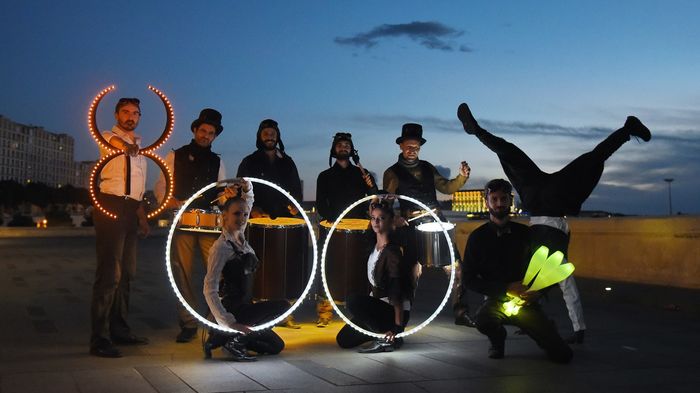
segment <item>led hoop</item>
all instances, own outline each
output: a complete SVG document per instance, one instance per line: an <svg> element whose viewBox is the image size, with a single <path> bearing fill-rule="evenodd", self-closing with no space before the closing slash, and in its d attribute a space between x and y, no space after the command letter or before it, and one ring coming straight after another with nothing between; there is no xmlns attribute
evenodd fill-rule
<svg viewBox="0 0 700 393"><path fill-rule="evenodd" d="M109 211L100 204L96 194L98 177L97 174L113 159L124 153L121 151L115 151L106 156L105 156L98 161L91 172L89 193L95 207L101 212L111 218L116 219L117 215ZM165 161L155 154L151 152L142 152L142 155L149 158L156 163L164 174L166 179L166 184L165 197L155 210L147 214L147 218L149 219L157 215L164 210L165 206L172 196L173 190L173 177Z"/></svg>
<svg viewBox="0 0 700 393"><path fill-rule="evenodd" d="M99 104L105 95L115 90L115 86L111 85L98 93L93 100L88 111L88 127L91 134L98 145L110 153L99 160L93 168L90 179L90 196L96 208L104 214L111 218L116 219L117 215L105 209L98 201L95 192L97 185L97 176L108 162L124 152L111 145L99 131L96 120L96 112ZM168 98L159 90L149 84L148 89L152 91L160 98L164 105L166 111L167 117L165 128L163 132L155 142L145 148L139 149L138 153L152 159L159 167L166 177L166 188L165 197L159 206L153 211L147 215L149 219L159 214L165 207L171 198L174 187L172 175L164 160L154 153L153 151L163 145L172 133L174 126L174 115L172 106Z"/></svg>
<svg viewBox="0 0 700 393"><path fill-rule="evenodd" d="M181 304L186 308L188 312L204 325L226 332L233 333L241 333L238 331L212 322L203 317L185 301L175 282L171 266L170 257L170 252L173 236L178 222L188 206L190 204L202 194L208 190L217 186L225 185L235 179L228 179L218 182L212 183L202 188L186 200L175 216L168 235L165 252L166 268L172 288ZM256 183L264 184L273 188L288 198L302 215L309 231L313 249L313 261L311 273L306 286L302 294L286 312L274 319L266 323L251 327L251 330L258 331L273 327L290 315L301 304L311 288L316 273L318 252L315 236L311 222L309 218L298 201L285 190L274 183L261 179L250 177L243 177L243 179Z"/></svg>
<svg viewBox="0 0 700 393"><path fill-rule="evenodd" d="M321 277L326 295L337 314L350 326L359 332L377 338L383 338L385 334L368 331L358 326L345 316L333 299L326 278L326 251L333 233L343 217L359 204L377 197L376 195L370 195L358 200L346 208L335 221L329 230L322 249L321 260ZM430 317L420 324L409 330L396 335L396 337L404 337L415 333L429 324L441 311L449 298L455 279L455 268L454 264L455 258L454 249L445 225L441 225L441 229L447 240L449 248L452 268L448 288L440 304ZM396 194L399 199L403 199L418 205L429 213L436 222L441 222L438 216L430 208L420 201L410 197Z"/></svg>

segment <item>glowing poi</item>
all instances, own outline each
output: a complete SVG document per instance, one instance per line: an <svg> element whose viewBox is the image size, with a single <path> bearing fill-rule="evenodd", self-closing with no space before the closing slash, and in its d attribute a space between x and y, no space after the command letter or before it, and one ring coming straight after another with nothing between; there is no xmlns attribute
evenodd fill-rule
<svg viewBox="0 0 700 393"><path fill-rule="evenodd" d="M545 246L540 246L532 256L526 272L522 282L524 286L529 286L528 291L534 292L554 284L562 281L572 274L575 268L573 264L569 263L562 263L564 255L561 251L557 251L549 255L549 249ZM522 299L517 296L503 304L504 312L507 316L516 315L525 303Z"/></svg>
<svg viewBox="0 0 700 393"><path fill-rule="evenodd" d="M96 195L97 183L99 175L104 167L113 159L125 153L110 144L99 131L96 120L96 112L99 104L105 95L115 90L115 86L111 85L98 93L93 100L88 111L88 127L91 134L96 143L103 149L107 150L109 153L98 161L93 168L90 178L90 186L89 193L95 207L105 215L116 220L117 215L104 208L99 202ZM159 206L147 215L147 218L151 218L159 214L165 207L172 196L174 185L172 175L164 160L154 153L153 151L162 146L172 133L174 126L174 114L172 106L168 98L161 91L154 87L149 85L148 89L155 93L161 100L164 105L167 115L166 125L163 132L157 140L152 144L144 148L139 149L138 154L146 156L156 163L164 174L166 179L166 184L165 197Z"/></svg>
<svg viewBox="0 0 700 393"><path fill-rule="evenodd" d="M229 179L212 183L202 188L185 201L182 206L178 211L174 218L168 234L165 253L166 267L171 286L178 299L191 315L204 325L226 332L233 333L240 333L239 331L210 321L201 315L189 305L182 295L175 282L171 265L170 254L172 239L178 223L182 215L191 203L209 189L219 186L224 186L236 179ZM293 312L304 300L311 288L317 267L318 250L316 241L311 222L305 211L296 199L285 190L276 184L265 180L251 177L243 177L243 179L249 181L266 185L275 189L289 199L301 214L306 224L309 231L313 250L313 260L311 272L304 291L286 312L274 319L263 324L250 327L254 331L264 330L274 326L283 320Z"/></svg>
<svg viewBox="0 0 700 393"><path fill-rule="evenodd" d="M334 301L327 282L326 275L326 254L329 243L333 233L344 216L357 206L362 203L377 197L376 195L371 195L360 199L347 207L337 218L329 230L322 249L321 258L321 276L325 293L332 306L335 311L343 320L347 324L359 332L377 338L383 338L385 334L369 331L358 326L346 317ZM448 299L455 280L455 255L451 240L447 231L450 223L442 223L437 215L427 206L419 200L406 196L397 194L396 197L416 204L426 211L429 211L430 216L440 225L442 231L446 238L449 248L451 264L449 285L441 302L432 315L420 324L407 331L397 334L396 337L404 337L416 333L431 322L439 313L442 310Z"/></svg>

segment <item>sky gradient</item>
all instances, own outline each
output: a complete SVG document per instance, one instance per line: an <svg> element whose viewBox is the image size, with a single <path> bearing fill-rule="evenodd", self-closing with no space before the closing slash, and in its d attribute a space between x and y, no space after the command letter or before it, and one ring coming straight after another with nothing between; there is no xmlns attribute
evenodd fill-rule
<svg viewBox="0 0 700 393"><path fill-rule="evenodd" d="M103 130L112 127L112 109L119 96L137 96L143 100L142 123L137 131L149 142L161 132L165 114L155 95L145 89L151 83L170 96L176 115L175 134L159 152L161 156L191 140L190 123L207 106L222 111L224 130L212 149L221 154L230 175L234 175L241 159L254 150L257 126L264 117L278 120L286 149L296 162L305 185L305 200L315 200L316 175L327 167L331 137L337 131L351 132L364 166L379 175L396 160L399 151L394 142L405 122L421 122L427 141L420 156L455 175L460 161L467 160L473 171L467 188L480 188L490 178L505 177L494 154L462 131L455 114L459 102L467 101L484 127L516 143L545 171L554 171L593 147L632 114L647 124L654 134L651 143L628 142L608 161L600 183L583 208L634 214L662 215L668 212L667 178L673 178L673 211L700 214L700 57L699 4L692 1L553 1L549 2L387 1L216 1L200 2L178 1L65 2L4 0L0 14L0 114L18 122L40 125L51 131L68 133L76 139L76 160L96 159L98 152L87 131L86 114L91 98L104 87L115 83L118 90L107 97L97 117ZM149 185L155 181L156 167L151 167Z"/></svg>

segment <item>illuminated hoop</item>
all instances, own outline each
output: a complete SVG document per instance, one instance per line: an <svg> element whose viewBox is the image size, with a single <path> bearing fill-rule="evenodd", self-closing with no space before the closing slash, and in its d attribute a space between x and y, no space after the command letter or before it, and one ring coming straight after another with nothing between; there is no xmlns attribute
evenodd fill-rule
<svg viewBox="0 0 700 393"><path fill-rule="evenodd" d="M106 165L110 161L124 152L111 145L99 131L96 120L96 112L100 102L107 94L115 90L115 86L111 85L98 93L93 100L88 111L88 128L93 138L98 145L109 152L109 154L101 158L92 169L90 180L90 195L94 205L102 213L111 218L116 219L117 215L104 208L99 202L96 196L96 192L98 175ZM167 117L166 124L163 132L157 140L152 144L144 148L139 149L138 153L147 157L154 161L159 167L164 174L166 179L166 188L165 197L161 203L156 209L147 215L147 218L151 218L157 215L161 212L172 197L174 186L172 174L163 160L157 155L152 152L164 144L171 135L174 127L174 114L172 106L168 98L159 90L149 84L148 89L154 92L160 99L164 105Z"/></svg>
<svg viewBox="0 0 700 393"><path fill-rule="evenodd" d="M109 211L100 204L96 194L98 178L98 175L105 166L113 159L124 153L121 151L115 151L100 159L93 168L90 177L90 183L89 192L95 208L110 218L116 219L117 215ZM142 155L149 158L158 165L158 166L165 175L166 179L166 184L165 197L162 203L153 211L147 214L148 219L156 216L164 210L167 202L172 197L173 191L173 177L165 161L153 152L142 152Z"/></svg>
<svg viewBox="0 0 700 393"><path fill-rule="evenodd" d="M212 183L202 188L186 200L175 216L168 235L165 252L166 268L171 286L180 303L186 308L188 312L204 325L229 333L240 333L239 331L218 324L210 321L203 317L187 303L176 285L171 266L170 255L172 240L177 224L188 206L190 204L201 195L208 190L217 186L223 186L235 179L228 179L218 182ZM285 190L276 184L265 180L251 177L243 177L244 180L262 184L272 187L290 200L302 215L309 231L313 249L313 262L311 272L306 286L303 292L290 308L286 312L274 319L263 324L251 327L251 330L258 331L273 327L290 315L303 301L311 289L316 272L317 266L318 250L314 232L309 218L298 201Z"/></svg>
<svg viewBox="0 0 700 393"><path fill-rule="evenodd" d="M369 331L358 326L345 316L335 302L331 294L326 278L326 251L333 233L343 217L359 204L377 197L376 195L370 195L358 200L346 208L335 221L327 234L326 239L323 245L321 257L321 276L325 293L333 308L336 312L344 321L347 324L359 332L377 338L383 338L384 334ZM455 256L453 247L445 225L441 225L442 231L446 238L449 247L452 269L451 269L449 284L444 297L439 305L430 317L420 324L409 330L396 335L396 337L404 337L413 334L417 332L429 324L443 309L450 295L455 279ZM439 218L430 208L420 201L410 197L396 194L396 197L413 203L418 205L423 209L429 212L433 219L437 222L441 222Z"/></svg>

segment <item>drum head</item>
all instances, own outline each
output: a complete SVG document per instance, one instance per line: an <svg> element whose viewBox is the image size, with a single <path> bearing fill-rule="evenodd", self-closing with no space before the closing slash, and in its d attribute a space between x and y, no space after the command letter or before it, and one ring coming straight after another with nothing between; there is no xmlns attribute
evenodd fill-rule
<svg viewBox="0 0 700 393"><path fill-rule="evenodd" d="M301 227L305 225L305 221L303 219L290 217L279 217L274 219L267 217L258 217L249 219L249 224L254 226L275 227L283 228L288 227Z"/></svg>
<svg viewBox="0 0 700 393"><path fill-rule="evenodd" d="M446 230L451 231L455 226L455 224L447 222L427 222L429 223L424 223L417 226L416 229L422 232L442 232L442 227L444 226Z"/></svg>
<svg viewBox="0 0 700 393"><path fill-rule="evenodd" d="M357 219L349 218L347 219L342 219L336 227L336 230L349 231L363 231L369 228L369 219ZM320 225L329 230L332 227L333 223L326 220L320 221Z"/></svg>

